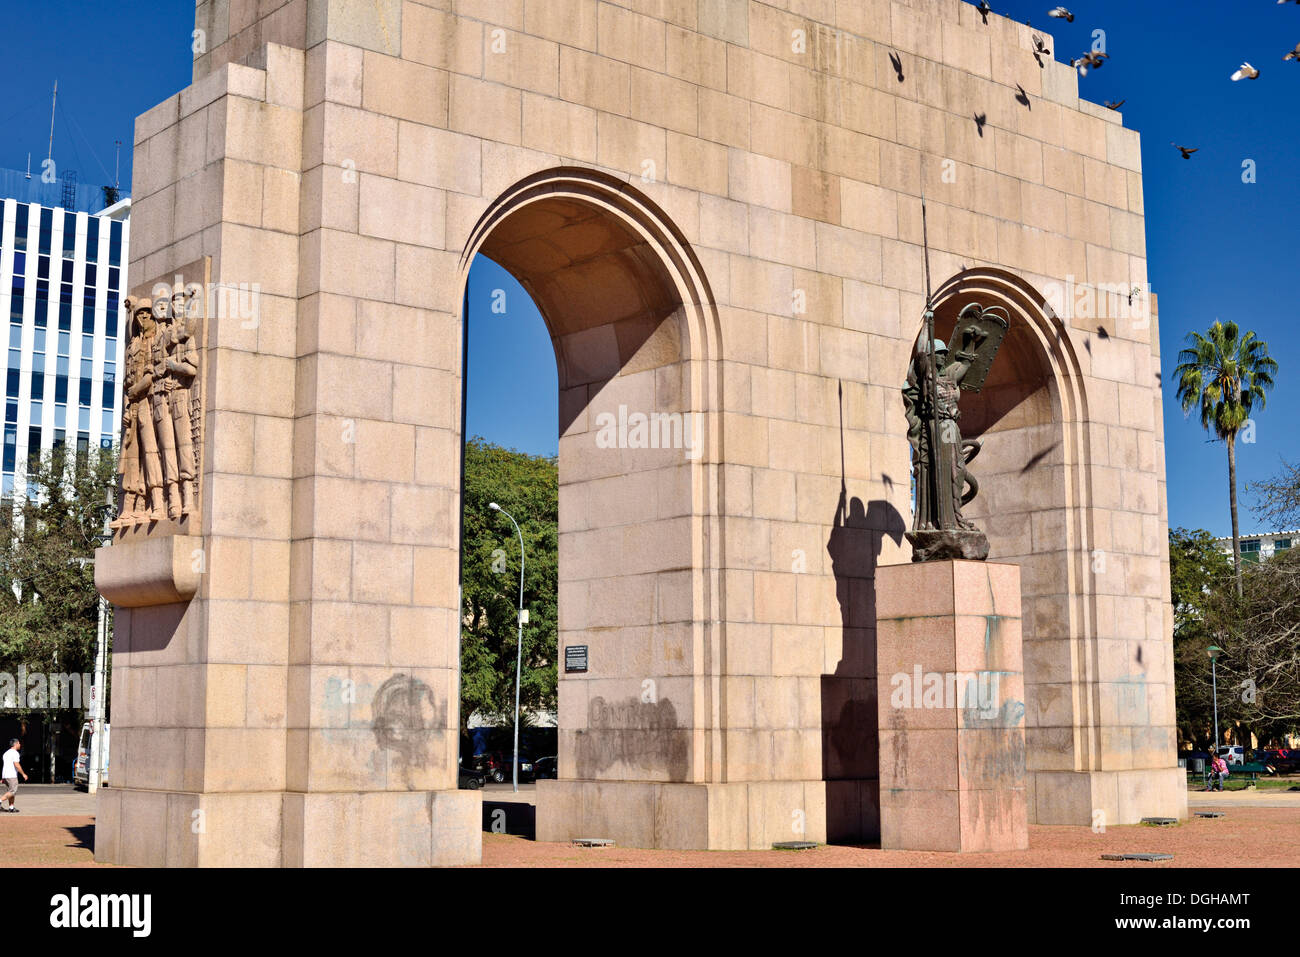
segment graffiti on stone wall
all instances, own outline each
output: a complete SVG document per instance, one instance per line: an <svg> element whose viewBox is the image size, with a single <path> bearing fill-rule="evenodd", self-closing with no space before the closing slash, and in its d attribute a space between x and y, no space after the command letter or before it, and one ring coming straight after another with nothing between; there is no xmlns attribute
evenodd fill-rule
<svg viewBox="0 0 1300 957"><path fill-rule="evenodd" d="M590 779L617 765L623 768L623 777L634 771L649 779L657 779L666 774L666 780L675 782L686 781L689 765L689 729L680 727L675 708L670 699L664 697L650 703L633 696L619 702L608 702L598 695L589 701L587 729L577 732L576 764L578 779Z"/></svg>

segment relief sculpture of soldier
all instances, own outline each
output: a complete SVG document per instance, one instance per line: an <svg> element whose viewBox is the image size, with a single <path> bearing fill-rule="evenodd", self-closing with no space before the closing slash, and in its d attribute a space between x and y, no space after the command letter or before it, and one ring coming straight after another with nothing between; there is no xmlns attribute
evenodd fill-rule
<svg viewBox="0 0 1300 957"><path fill-rule="evenodd" d="M162 470L149 400L153 382L151 351L156 332L151 298L125 300L124 306L129 316L129 337L125 361L121 456L118 467L122 486L122 501L118 519L111 523L114 528L156 519L165 514L162 486Z"/></svg>
<svg viewBox="0 0 1300 957"><path fill-rule="evenodd" d="M179 491L179 513L190 514L194 511L194 487L196 479L196 467L191 416L191 395L198 364L198 356L190 321L192 291L188 293L178 289L171 299L170 321L163 327L166 331L164 363L168 386L167 390L176 454ZM169 515L174 519L180 516L172 511L169 499ZM169 497L173 490L169 482Z"/></svg>
<svg viewBox="0 0 1300 957"><path fill-rule="evenodd" d="M914 562L956 558L985 560L990 549L985 535L962 515L962 508L978 494L979 485L968 467L981 449L980 441L961 437L959 399L962 390L979 392L1010 324L1005 309L970 303L961 310L951 340L959 347L953 352L942 340L933 337L933 312L926 312L925 328L916 343L903 392L909 440L912 447L915 506L913 527L907 536L912 545Z"/></svg>
<svg viewBox="0 0 1300 957"><path fill-rule="evenodd" d="M197 468L193 437L192 391L199 363L193 328L187 316L188 296L181 291L174 296L128 300L124 304L131 317L124 383L123 441L118 471L121 476L122 496L119 517L111 524L118 528L167 519L175 521L194 511Z"/></svg>

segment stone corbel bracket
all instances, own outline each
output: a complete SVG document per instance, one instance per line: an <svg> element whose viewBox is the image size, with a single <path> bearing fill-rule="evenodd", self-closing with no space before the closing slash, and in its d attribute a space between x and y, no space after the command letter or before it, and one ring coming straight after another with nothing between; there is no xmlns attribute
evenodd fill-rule
<svg viewBox="0 0 1300 957"><path fill-rule="evenodd" d="M186 602L197 593L203 566L201 559L196 560L195 553L203 548L200 536L171 535L124 542L96 549L95 562L95 585L100 594L116 606L131 608Z"/></svg>

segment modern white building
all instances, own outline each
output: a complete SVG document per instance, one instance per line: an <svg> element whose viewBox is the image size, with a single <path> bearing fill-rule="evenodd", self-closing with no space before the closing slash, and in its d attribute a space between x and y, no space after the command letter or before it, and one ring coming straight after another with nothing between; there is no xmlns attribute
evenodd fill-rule
<svg viewBox="0 0 1300 957"><path fill-rule="evenodd" d="M12 171L4 171L0 178L3 214L0 229L0 315L8 316L8 361L5 388L2 476L4 497L25 486L26 464L56 446L69 445L81 450L112 446L119 438L121 414L119 381L126 333L121 302L127 288L130 199L122 199L103 209L104 193L84 186L54 195L60 184L45 184Z"/></svg>
<svg viewBox="0 0 1300 957"><path fill-rule="evenodd" d="M1240 536L1241 557L1243 562L1256 562L1266 559L1300 544L1300 530L1293 530ZM1215 539L1215 543L1221 552L1231 560L1233 555L1232 538L1228 537Z"/></svg>

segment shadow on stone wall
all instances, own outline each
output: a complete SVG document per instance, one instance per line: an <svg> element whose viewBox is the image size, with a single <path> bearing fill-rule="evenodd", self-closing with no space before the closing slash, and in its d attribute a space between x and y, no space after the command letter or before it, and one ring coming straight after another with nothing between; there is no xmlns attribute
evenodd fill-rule
<svg viewBox="0 0 1300 957"><path fill-rule="evenodd" d="M841 614L842 656L834 671L821 678L822 726L822 779L827 781L827 838L829 843L851 843L875 840L879 834L879 726L876 685L876 611L875 572L886 535L901 544L906 524L900 512L888 501L876 500L865 506L860 498L850 498L844 480L827 544Z"/></svg>

